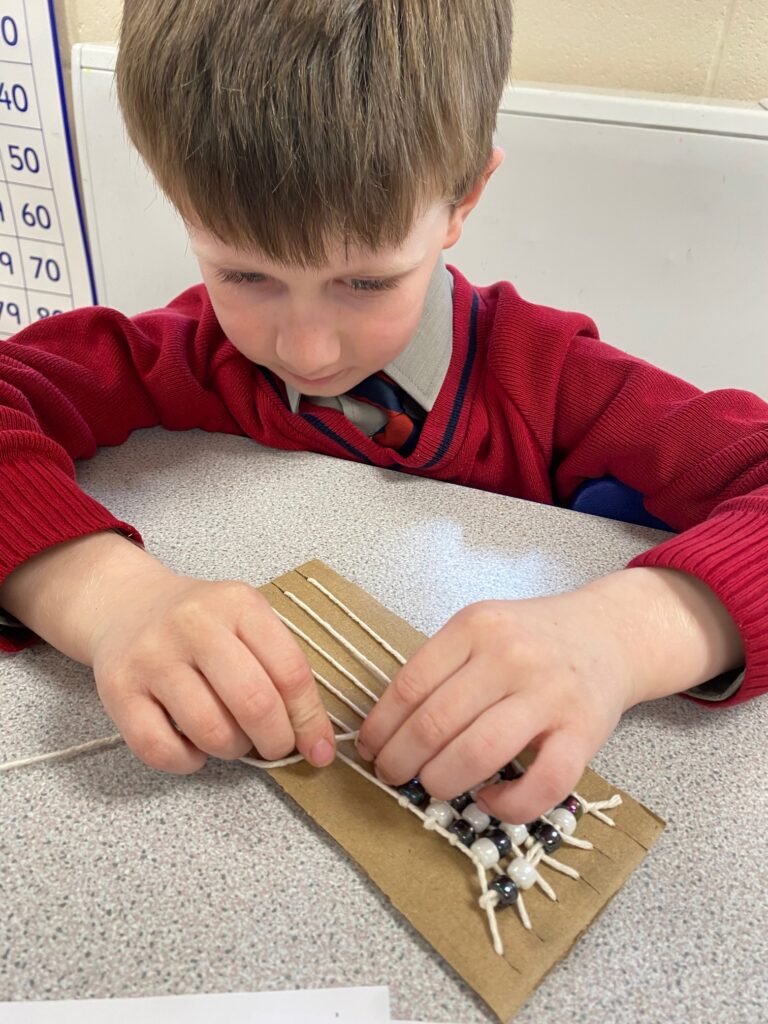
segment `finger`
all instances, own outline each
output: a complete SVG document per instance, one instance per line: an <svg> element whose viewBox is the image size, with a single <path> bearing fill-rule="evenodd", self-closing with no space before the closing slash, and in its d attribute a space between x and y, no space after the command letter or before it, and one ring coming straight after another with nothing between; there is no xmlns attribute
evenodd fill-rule
<svg viewBox="0 0 768 1024"><path fill-rule="evenodd" d="M492 776L542 732L546 718L546 714L531 701L530 696L513 695L495 704L483 712L474 722L421 769L420 778L425 789L438 799L450 799L475 787Z"/></svg>
<svg viewBox="0 0 768 1024"><path fill-rule="evenodd" d="M384 781L394 785L400 785L420 774L423 766L434 758L452 741L471 726L487 709L509 695L509 681L490 657L474 657L438 687L410 716L387 742L376 758L376 773Z"/></svg>
<svg viewBox="0 0 768 1024"><path fill-rule="evenodd" d="M360 730L358 750L365 759L373 760L409 718L434 692L446 680L459 670L468 661L471 651L469 634L454 617L416 652L397 673L376 706L367 717Z"/></svg>
<svg viewBox="0 0 768 1024"><path fill-rule="evenodd" d="M209 680L194 667L182 665L162 675L152 687L152 692L181 731L199 750L223 759L234 759L248 754L254 742L240 726L224 702L215 691ZM222 671L228 672L225 664Z"/></svg>
<svg viewBox="0 0 768 1024"><path fill-rule="evenodd" d="M195 650L196 665L210 685L210 697L220 707L228 708L234 725L250 740L264 760L275 760L286 756L293 751L296 744L294 732L286 707L273 682L256 656L238 637L225 627L211 624L211 628L205 629ZM224 728L221 717L213 728ZM209 703L208 712L213 711Z"/></svg>
<svg viewBox="0 0 768 1024"><path fill-rule="evenodd" d="M116 702L102 699L106 710L125 740L126 744L139 759L149 766L162 771L179 774L190 774L200 769L207 762L207 755L176 730L162 706L149 694L137 693Z"/></svg>
<svg viewBox="0 0 768 1024"><path fill-rule="evenodd" d="M278 619L264 598L264 607L253 606L240 620L240 635L245 644L258 658L265 672L276 688L283 703L295 737L295 745L306 759L318 767L329 764L335 757L334 732L307 660L291 633Z"/></svg>
<svg viewBox="0 0 768 1024"><path fill-rule="evenodd" d="M488 813L508 823L526 823L549 811L569 795L577 785L589 759L594 752L589 750L583 737L567 731L556 731L545 738L539 747L532 763L521 778L513 782L500 784L485 788L478 794L477 803Z"/></svg>

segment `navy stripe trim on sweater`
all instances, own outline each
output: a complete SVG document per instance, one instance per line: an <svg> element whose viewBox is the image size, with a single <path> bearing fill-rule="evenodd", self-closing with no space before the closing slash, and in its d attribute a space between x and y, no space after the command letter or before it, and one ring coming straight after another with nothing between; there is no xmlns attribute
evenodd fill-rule
<svg viewBox="0 0 768 1024"><path fill-rule="evenodd" d="M301 414L303 418L327 437L334 441L354 456L359 461L369 465L375 465L365 454L341 437L319 418L311 414Z"/></svg>
<svg viewBox="0 0 768 1024"><path fill-rule="evenodd" d="M452 442L461 413L477 350L477 319L479 307L479 297L477 291L473 293L467 354L448 423L445 433L436 453L431 460L421 467L425 469L433 467L442 459Z"/></svg>
<svg viewBox="0 0 768 1024"><path fill-rule="evenodd" d="M312 414L299 413L303 419L311 424L327 437L335 442L351 454L359 461L371 465L375 465L366 455L337 434L320 419ZM271 372L263 367L259 367L267 380L283 404L287 404L285 396Z"/></svg>

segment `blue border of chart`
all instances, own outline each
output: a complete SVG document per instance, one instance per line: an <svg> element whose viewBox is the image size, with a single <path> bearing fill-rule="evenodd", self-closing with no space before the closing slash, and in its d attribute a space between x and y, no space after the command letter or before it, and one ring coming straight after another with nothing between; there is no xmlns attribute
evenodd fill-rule
<svg viewBox="0 0 768 1024"><path fill-rule="evenodd" d="M59 89L59 95L65 139L68 155L75 202L79 221L93 304L97 304L97 296L92 263L75 164L61 63L59 41L54 8L54 0L48 0L47 4L51 27L54 58Z"/></svg>

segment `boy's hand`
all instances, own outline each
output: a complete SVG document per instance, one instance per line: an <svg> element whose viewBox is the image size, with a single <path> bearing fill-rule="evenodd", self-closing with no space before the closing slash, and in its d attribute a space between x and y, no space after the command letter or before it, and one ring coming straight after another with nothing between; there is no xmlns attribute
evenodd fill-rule
<svg viewBox="0 0 768 1024"><path fill-rule="evenodd" d="M511 823L525 823L553 807L575 787L585 767L615 727L623 711L639 701L683 690L738 664L743 652L734 624L710 590L694 578L674 571L640 568L614 574L574 592L532 600L479 602L458 613L401 669L361 730L359 748L362 756L375 755L377 774L395 786L418 776L431 796L448 800L489 778L528 745L535 750L535 759L521 780L486 787L478 801L489 814Z"/></svg>
<svg viewBox="0 0 768 1024"><path fill-rule="evenodd" d="M204 581L176 575L144 551L115 534L99 534L61 545L37 556L10 575L0 595L6 608L59 649L93 667L99 694L106 709L134 753L149 766L182 774L200 769L209 754L224 758L244 756L254 745L265 760L287 756L295 747L316 766L328 764L334 757L333 731L307 662L291 634L276 617L263 594L244 583Z"/></svg>
<svg viewBox="0 0 768 1024"><path fill-rule="evenodd" d="M203 581L167 573L163 579L137 580L137 587L124 587L119 614L101 622L93 634L92 660L97 686L104 707L137 757L153 767L172 772L192 772L203 766L209 754L230 760L245 755L254 745L263 759L274 760L290 754L296 747L311 762L321 767L333 759L333 733L307 662L290 633L277 618L263 594L243 583Z"/></svg>

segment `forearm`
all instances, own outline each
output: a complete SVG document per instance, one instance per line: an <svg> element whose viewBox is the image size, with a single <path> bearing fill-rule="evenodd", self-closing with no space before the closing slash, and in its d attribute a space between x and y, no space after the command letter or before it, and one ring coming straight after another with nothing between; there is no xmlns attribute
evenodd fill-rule
<svg viewBox="0 0 768 1024"><path fill-rule="evenodd" d="M93 534L49 548L22 564L9 575L0 588L0 606L49 643L69 656L85 664L91 664L94 632L101 617L112 613L126 597L128 586L139 584L152 575L169 575L170 571L137 545L117 533L109 531Z"/></svg>
<svg viewBox="0 0 768 1024"><path fill-rule="evenodd" d="M639 567L623 570L597 580L583 588L597 603L596 609L602 623L621 638L633 678L633 704L689 689L743 663L744 651L740 634L728 612L712 591L698 578L677 570Z"/></svg>

